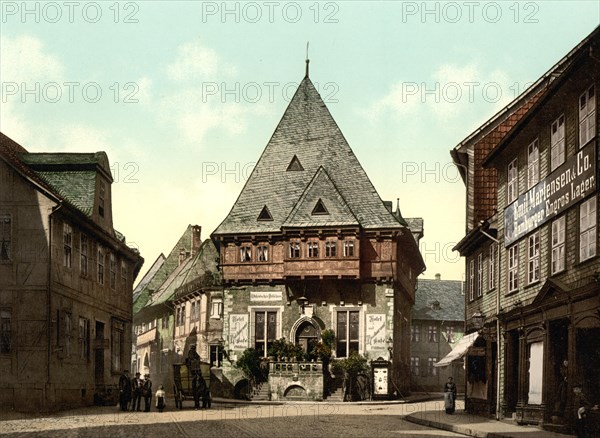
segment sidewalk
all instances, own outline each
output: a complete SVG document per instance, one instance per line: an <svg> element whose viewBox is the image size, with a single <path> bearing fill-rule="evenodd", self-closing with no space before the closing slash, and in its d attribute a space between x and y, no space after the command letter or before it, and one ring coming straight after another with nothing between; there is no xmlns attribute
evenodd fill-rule
<svg viewBox="0 0 600 438"><path fill-rule="evenodd" d="M462 434L469 436L483 438L567 438L573 435L565 435L543 430L534 426L521 426L511 423L468 414L461 410L451 415L446 414L444 410L438 410L436 411L423 411L410 414L404 417L407 421L426 426Z"/></svg>

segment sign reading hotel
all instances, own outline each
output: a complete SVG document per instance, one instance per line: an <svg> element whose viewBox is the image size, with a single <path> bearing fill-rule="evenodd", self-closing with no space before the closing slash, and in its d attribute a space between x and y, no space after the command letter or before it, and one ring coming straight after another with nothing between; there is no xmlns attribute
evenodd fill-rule
<svg viewBox="0 0 600 438"><path fill-rule="evenodd" d="M229 322L229 348L236 350L245 350L248 346L248 320L249 318L247 314L231 314Z"/></svg>
<svg viewBox="0 0 600 438"><path fill-rule="evenodd" d="M366 344L367 350L384 349L386 348L386 314L367 314L366 317L367 321L366 328Z"/></svg>
<svg viewBox="0 0 600 438"><path fill-rule="evenodd" d="M596 168L595 143L593 142L570 158L547 177L507 207L504 212L504 220L505 228L504 243L506 247L570 207L587 196L595 192L596 188Z"/></svg>
<svg viewBox="0 0 600 438"><path fill-rule="evenodd" d="M263 302L282 302L282 291L250 291L250 301L254 302L258 301Z"/></svg>

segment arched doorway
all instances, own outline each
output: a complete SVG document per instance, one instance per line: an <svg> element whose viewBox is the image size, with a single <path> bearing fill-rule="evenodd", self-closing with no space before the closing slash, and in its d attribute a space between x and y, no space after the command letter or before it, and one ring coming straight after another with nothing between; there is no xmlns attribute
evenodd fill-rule
<svg viewBox="0 0 600 438"><path fill-rule="evenodd" d="M310 320L306 320L300 324L296 330L295 341L297 345L300 345L305 353L310 354L313 350L315 346L319 341L320 331L317 325Z"/></svg>

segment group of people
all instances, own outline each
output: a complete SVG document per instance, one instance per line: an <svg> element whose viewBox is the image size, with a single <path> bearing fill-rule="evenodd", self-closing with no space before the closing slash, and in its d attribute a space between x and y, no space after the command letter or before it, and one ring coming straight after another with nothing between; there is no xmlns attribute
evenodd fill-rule
<svg viewBox="0 0 600 438"><path fill-rule="evenodd" d="M122 411L141 411L141 400L144 399L144 411L149 413L150 409L152 396L152 382L149 374L145 374L143 379L138 371L134 377L130 379L128 370L124 370L119 380L119 384L120 398L119 396L120 407ZM165 406L165 393L162 384L156 392L156 406L161 413ZM131 401L131 407L128 406Z"/></svg>

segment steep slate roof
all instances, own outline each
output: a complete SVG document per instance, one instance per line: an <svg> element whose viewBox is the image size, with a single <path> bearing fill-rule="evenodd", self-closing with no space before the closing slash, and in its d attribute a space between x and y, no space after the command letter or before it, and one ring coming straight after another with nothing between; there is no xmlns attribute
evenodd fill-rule
<svg viewBox="0 0 600 438"><path fill-rule="evenodd" d="M358 221L348 206L346 202L323 167L321 166L294 207L287 219L283 222L283 227L337 226L344 225L358 225ZM319 200L328 212L325 214L313 214Z"/></svg>
<svg viewBox="0 0 600 438"><path fill-rule="evenodd" d="M166 258L162 252L154 262L146 273L142 278L133 291L133 301L135 302L139 296L142 291L146 286L154 277L159 269L163 264L165 262Z"/></svg>
<svg viewBox="0 0 600 438"><path fill-rule="evenodd" d="M96 182L96 171L72 171L50 172L40 172L37 174L63 197L85 214L91 216L94 206Z"/></svg>
<svg viewBox="0 0 600 438"><path fill-rule="evenodd" d="M415 303L412 314L412 320L464 321L464 313L465 305L463 292L464 282L456 280L442 280L418 279L418 288L416 292ZM436 301L439 302L439 309L432 309L432 303Z"/></svg>
<svg viewBox="0 0 600 438"><path fill-rule="evenodd" d="M281 228L311 181L317 177L317 173L322 166L349 209L364 229L402 228L398 220L388 211L309 78L305 77L298 88L248 180L228 215L218 227L213 234L224 234L278 232ZM265 204L272 215L273 221L258 221L258 217ZM304 170L286 170L295 155Z"/></svg>

